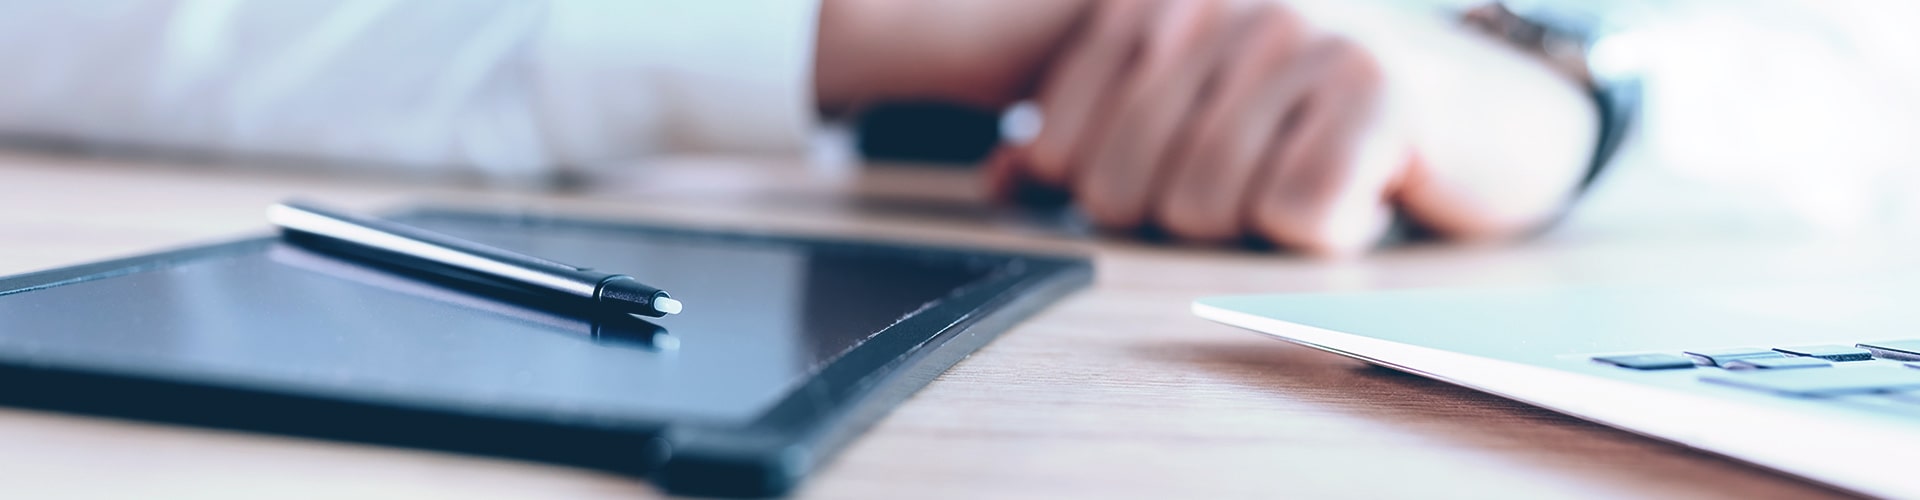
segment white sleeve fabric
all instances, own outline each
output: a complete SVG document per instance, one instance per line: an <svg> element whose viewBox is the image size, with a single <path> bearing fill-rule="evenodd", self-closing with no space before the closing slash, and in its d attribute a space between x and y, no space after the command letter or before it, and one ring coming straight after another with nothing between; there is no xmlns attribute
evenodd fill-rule
<svg viewBox="0 0 1920 500"><path fill-rule="evenodd" d="M1826 243L1851 238L1912 237L1920 231L1920 149L1913 146L1920 133L1920 32L1911 29L1911 20L1920 19L1920 2L1836 2L1817 0L1698 0L1662 3L1649 24L1635 27L1620 46L1646 70L1645 108L1638 130L1572 214L1565 230L1606 233L1784 237L1815 237Z"/></svg>
<svg viewBox="0 0 1920 500"><path fill-rule="evenodd" d="M93 0L84 2L0 1L0 135L100 149L165 150L212 156L238 155L518 177L544 175L559 167L597 168L653 154L708 151L802 152L814 114L810 73L818 0L732 0L721 2L661 0Z"/></svg>

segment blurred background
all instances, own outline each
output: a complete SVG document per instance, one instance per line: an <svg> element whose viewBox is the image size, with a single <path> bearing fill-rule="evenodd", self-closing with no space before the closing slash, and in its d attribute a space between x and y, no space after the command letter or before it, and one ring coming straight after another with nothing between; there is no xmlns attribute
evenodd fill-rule
<svg viewBox="0 0 1920 500"><path fill-rule="evenodd" d="M1867 0L1509 0L1512 10L1575 17L1610 34L1592 48L1592 64L1634 74L1643 84L1641 115L1620 153L1556 232L1598 236L1614 233L1792 235L1825 238L1880 237L1920 227L1920 207L1913 201L1920 179L1920 40L1910 25L1920 19L1920 3ZM69 84L80 98L51 105L27 96L1 103L0 122L32 124L27 133L6 132L8 146L33 150L253 166L308 165L310 158L241 154L240 159L195 149L163 129L156 140L122 140L108 113L40 129L102 130L95 141L34 132L33 127L57 121L34 112L132 107L143 113L178 117L181 131L200 126L199 109L164 109L167 96L188 96L186 83L161 79L143 96L129 96L110 81L61 82L31 68L60 71L150 50L122 42L141 39L68 32L49 37L42 27L114 10L164 10L156 4L118 3L81 7L25 2L10 7L38 14L0 20L0 42L22 47L45 42L47 50L18 50L4 62L15 69L16 88L40 89ZM860 163L878 163L953 171L973 169L1006 139L1027 139L1045 118L993 109L922 100L881 102L833 120L815 135L807 162L824 178L843 178ZM223 20L182 15L168 41L179 46L179 57L129 61L120 73L140 77L166 74L158 64L189 68L218 59L217 53L246 55L245 36L194 35L192 22L215 26ZM580 185L580 178L529 178L481 161L479 183L533 190ZM1382 4L1455 23L1459 12L1485 2L1453 0L1375 0ZM366 88L419 76L396 69L414 60L347 66ZM323 99L305 99L290 114L248 113L232 124L239 128L266 118L301 124L309 110L329 106ZM392 136L433 136L441 125L380 116ZM478 8L439 10L472 15L438 23L463 23L515 18ZM314 76L294 67L275 77L284 80L308 77L329 86L337 75ZM243 128L221 133L235 145L249 140ZM352 97L363 89L349 85L337 95ZM366 167L314 171L366 173ZM1518 145L1535 139L1518 135L1507 140ZM471 156L515 159L482 151ZM415 171L393 177L422 180ZM420 34L421 43L441 42Z"/></svg>

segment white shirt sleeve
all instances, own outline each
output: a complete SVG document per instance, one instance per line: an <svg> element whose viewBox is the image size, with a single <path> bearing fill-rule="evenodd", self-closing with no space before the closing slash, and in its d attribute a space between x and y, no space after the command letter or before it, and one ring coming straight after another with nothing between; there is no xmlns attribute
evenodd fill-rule
<svg viewBox="0 0 1920 500"><path fill-rule="evenodd" d="M1636 133L1571 215L1566 230L1606 233L1784 237L1816 237L1826 244L1845 238L1911 237L1920 230L1920 150L1913 146L1920 133L1920 35L1910 24L1920 17L1920 2L1835 2L1816 0L1742 0L1738 2L1699 1L1662 3L1653 22L1635 28L1621 46L1646 71L1645 106Z"/></svg>
<svg viewBox="0 0 1920 500"><path fill-rule="evenodd" d="M709 151L801 151L814 117L810 76L817 2L801 0L678 1L674 0L98 0L83 2L0 0L0 135L98 149L160 150L210 156L236 155L519 177L543 175L558 167L594 168L659 153Z"/></svg>

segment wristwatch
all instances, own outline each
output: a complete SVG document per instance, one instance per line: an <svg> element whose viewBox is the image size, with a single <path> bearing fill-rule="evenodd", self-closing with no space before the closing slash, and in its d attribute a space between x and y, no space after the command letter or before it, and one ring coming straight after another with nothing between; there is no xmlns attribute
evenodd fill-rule
<svg viewBox="0 0 1920 500"><path fill-rule="evenodd" d="M1643 73L1623 51L1631 49L1624 43L1626 32L1608 17L1570 7L1564 2L1525 1L1507 0L1469 9L1461 17L1465 24L1497 38L1539 59L1557 72L1584 87L1599 111L1599 136L1580 190L1584 192L1598 177L1617 152L1639 117Z"/></svg>

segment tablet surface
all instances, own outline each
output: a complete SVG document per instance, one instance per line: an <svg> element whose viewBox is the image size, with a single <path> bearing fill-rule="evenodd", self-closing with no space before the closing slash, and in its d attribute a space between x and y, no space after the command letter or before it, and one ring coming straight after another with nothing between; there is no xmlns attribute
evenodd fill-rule
<svg viewBox="0 0 1920 500"><path fill-rule="evenodd" d="M411 224L553 260L630 274L671 291L688 306L685 313L648 322L586 319L312 251L269 237L0 280L0 402L171 421L525 457L653 476L670 491L701 494L780 494L847 438L1011 322L1013 318L1088 282L1091 268L1085 259L795 237L729 234L548 217L424 210L397 217Z"/></svg>

